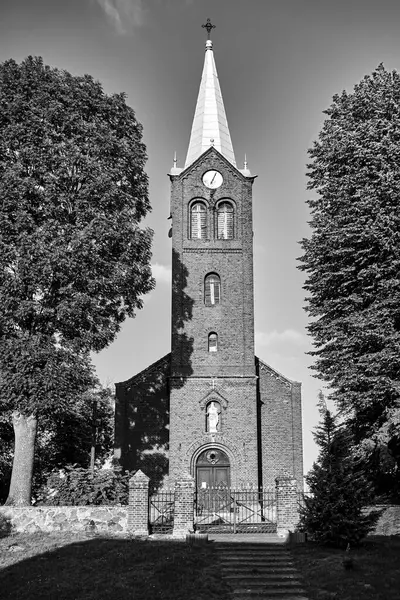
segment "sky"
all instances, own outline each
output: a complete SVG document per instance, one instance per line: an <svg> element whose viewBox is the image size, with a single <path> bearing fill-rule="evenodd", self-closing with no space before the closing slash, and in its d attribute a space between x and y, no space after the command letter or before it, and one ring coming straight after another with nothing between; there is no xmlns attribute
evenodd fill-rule
<svg viewBox="0 0 400 600"><path fill-rule="evenodd" d="M287 377L302 382L305 472L309 470L318 453L311 434L318 421L317 396L323 384L314 378L309 368L312 358L306 354L313 347L306 330L304 275L296 268L301 251L298 241L310 235L306 184L307 151L317 138L333 95L352 88L383 61L386 69L400 69L400 3L396 0L225 0L0 0L0 62L12 58L19 62L29 55L42 56L46 64L80 75L88 73L101 82L106 94L124 92L144 130L152 212L143 223L154 230L153 269L157 289L144 298L144 307L135 318L126 321L114 343L93 358L100 380L107 385L124 381L170 351L171 265L171 241L168 237L169 221L169 173L176 150L179 167L184 165L204 59L205 30L200 27L209 17L216 26L212 34L216 63L238 168L242 168L245 152L252 174L258 176L253 187L254 217L254 254L256 355Z"/></svg>

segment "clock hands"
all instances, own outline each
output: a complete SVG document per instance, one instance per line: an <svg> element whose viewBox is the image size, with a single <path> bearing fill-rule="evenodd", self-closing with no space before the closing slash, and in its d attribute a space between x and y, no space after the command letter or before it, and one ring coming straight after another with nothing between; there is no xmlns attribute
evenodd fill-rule
<svg viewBox="0 0 400 600"><path fill-rule="evenodd" d="M212 185L215 178L217 174L217 172L214 172L214 174L211 180L210 185Z"/></svg>

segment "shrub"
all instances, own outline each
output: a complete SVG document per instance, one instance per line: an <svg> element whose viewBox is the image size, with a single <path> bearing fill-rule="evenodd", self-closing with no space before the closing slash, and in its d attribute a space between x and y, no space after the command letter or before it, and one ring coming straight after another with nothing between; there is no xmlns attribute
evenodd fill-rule
<svg viewBox="0 0 400 600"><path fill-rule="evenodd" d="M39 491L37 498L37 505L44 505L58 506L67 505L113 505L128 504L129 480L131 474L127 471L115 472L109 469L98 470L93 473L88 469L68 465L65 469L51 475Z"/></svg>
<svg viewBox="0 0 400 600"><path fill-rule="evenodd" d="M300 510L300 529L309 533L316 542L339 547L346 547L348 543L357 544L372 530L382 511L372 511L366 515L363 507L371 501L371 486L368 482L364 473L350 451L349 436L348 431L337 423L337 419L329 410L324 409L322 421L314 436L320 451L317 461L306 478L311 494L304 498L304 505Z"/></svg>

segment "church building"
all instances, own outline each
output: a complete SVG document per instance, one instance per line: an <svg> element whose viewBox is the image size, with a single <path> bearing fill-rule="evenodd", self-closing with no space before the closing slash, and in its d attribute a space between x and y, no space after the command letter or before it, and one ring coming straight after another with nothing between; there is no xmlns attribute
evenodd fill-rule
<svg viewBox="0 0 400 600"><path fill-rule="evenodd" d="M273 487L278 476L293 476L301 489L303 479L301 401L301 384L287 378L254 354L254 336L252 188L255 180L245 161L243 168L237 166L219 83L210 33L213 26L208 19L205 27L208 33L203 71L185 164L179 169L176 159L169 175L171 185L172 293L171 352L129 380L116 384L115 457L123 468L141 469L158 485L164 481L174 482L182 473L190 473L200 488L221 484L237 487L243 485Z"/></svg>

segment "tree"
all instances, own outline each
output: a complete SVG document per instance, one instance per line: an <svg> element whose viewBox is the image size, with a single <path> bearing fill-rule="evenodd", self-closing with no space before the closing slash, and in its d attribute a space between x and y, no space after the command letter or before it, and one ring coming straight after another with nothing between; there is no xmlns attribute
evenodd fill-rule
<svg viewBox="0 0 400 600"><path fill-rule="evenodd" d="M88 354L104 348L113 340L126 316L131 318L142 305L142 296L154 287L150 266L152 231L138 226L150 208L147 192L147 177L143 170L146 157L141 128L132 109L126 105L124 94L105 95L100 84L87 75L80 77L44 65L41 58L29 57L20 64L10 60L0 65L0 306L0 399L12 411L15 434L15 452L8 504L29 504L35 441L38 420L65 413L73 399L93 387L94 379Z"/></svg>
<svg viewBox="0 0 400 600"><path fill-rule="evenodd" d="M309 293L306 309L311 317L309 328L315 347L311 354L316 357L314 368L318 377L328 383L337 406L351 428L357 450L369 464L379 465L376 472L385 467L389 478L384 485L391 487L400 482L400 277L400 75L396 72L388 73L381 64L371 75L366 77L349 93L334 96L332 105L324 112L327 116L317 140L309 152L312 162L308 165L309 187L316 194L307 201L311 210L311 236L301 242L303 250L300 269L307 272L305 288Z"/></svg>
<svg viewBox="0 0 400 600"><path fill-rule="evenodd" d="M110 458L113 444L113 422L114 418L113 403L113 394L110 389L99 386L95 390L90 390L75 398L71 398L65 412L42 416L38 423L35 447L32 487L32 497L35 499L51 474L71 465L84 469L89 469L91 452L92 438L93 402L96 402L97 424L96 447L96 466L104 465L105 460ZM8 493L12 468L13 458L14 435L12 423L12 411L9 409L0 414L0 503L6 500Z"/></svg>
<svg viewBox="0 0 400 600"><path fill-rule="evenodd" d="M348 430L338 424L337 416L334 415L320 403L321 421L314 434L315 441L320 450L317 462L313 466L306 479L311 494L304 497L305 504L301 509L300 527L312 535L317 542L346 548L347 544L358 544L374 526L379 516L379 511L373 511L369 514L364 514L363 509L371 498L371 486L367 481L360 464L355 460L350 451L349 437Z"/></svg>

